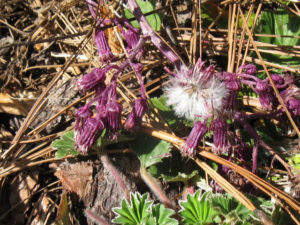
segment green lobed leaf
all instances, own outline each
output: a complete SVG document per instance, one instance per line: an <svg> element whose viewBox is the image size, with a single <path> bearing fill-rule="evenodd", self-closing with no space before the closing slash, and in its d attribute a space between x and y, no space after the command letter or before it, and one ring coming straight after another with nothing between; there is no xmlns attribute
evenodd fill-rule
<svg viewBox="0 0 300 225"><path fill-rule="evenodd" d="M141 195L139 193L135 193L135 194L131 193L130 198L130 200L131 204L126 201L123 198L122 203L120 208L114 208L113 210L116 215L117 213L117 217L113 220L114 223L119 224L128 225L132 225L145 224L144 220L145 221L146 221L150 218L151 214L150 210L149 209L151 206L152 202L148 200L148 193Z"/></svg>
<svg viewBox="0 0 300 225"><path fill-rule="evenodd" d="M146 18L153 30L158 31L161 29L161 18L159 14L157 13L153 13L153 14L146 16ZM135 2L137 2L140 8L144 15L145 14L151 12L154 10L155 10L155 1L151 0L145 0L147 1L142 0L138 0ZM127 19L131 19L135 17L134 16L129 9L125 9L124 11L124 15ZM140 28L140 27L137 21L135 20L131 22L131 25L136 28Z"/></svg>
<svg viewBox="0 0 300 225"><path fill-rule="evenodd" d="M228 223L232 223L243 222L243 224L247 222L252 222L252 223L256 222L252 220L254 218L249 216L254 214L242 204L240 203L235 199L231 196L227 194L224 195L214 195L211 199L212 208L218 213L219 217L221 217L224 222Z"/></svg>
<svg viewBox="0 0 300 225"><path fill-rule="evenodd" d="M150 135L139 134L136 140L132 144L132 148L136 151L139 158L143 167L147 168L162 161L163 158L168 157L170 156L171 144L165 141L149 136Z"/></svg>
<svg viewBox="0 0 300 225"><path fill-rule="evenodd" d="M180 214L183 219L182 222L184 224L208 224L213 222L213 216L217 213L211 207L210 203L208 198L211 193L209 192L204 193L201 197L201 193L199 190L193 195L188 195L186 201L182 201L180 202L181 210Z"/></svg>
<svg viewBox="0 0 300 225"><path fill-rule="evenodd" d="M59 159L63 158L69 155L77 156L80 153L75 149L74 144L74 131L70 131L66 133L57 140L53 141L51 145L53 148L57 150L55 154L55 157Z"/></svg>
<svg viewBox="0 0 300 225"><path fill-rule="evenodd" d="M178 223L178 221L170 217L173 215L174 215L174 210L163 207L165 206L161 204L157 204L153 206L152 207L152 214L155 219L156 223L156 225L177 225Z"/></svg>

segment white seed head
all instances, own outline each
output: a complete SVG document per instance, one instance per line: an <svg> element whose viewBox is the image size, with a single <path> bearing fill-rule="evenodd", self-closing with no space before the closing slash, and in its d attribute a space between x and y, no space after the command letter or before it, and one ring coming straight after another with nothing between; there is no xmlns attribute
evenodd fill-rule
<svg viewBox="0 0 300 225"><path fill-rule="evenodd" d="M223 100L228 94L225 84L220 81L214 74L212 67L206 68L202 65L205 64L198 61L196 65L193 70L190 69L183 65L174 77L171 77L169 84L165 87L164 91L167 98L167 105L173 105L176 115L180 117L184 117L190 120L194 121L197 117L206 118L212 115L221 112L223 105Z"/></svg>

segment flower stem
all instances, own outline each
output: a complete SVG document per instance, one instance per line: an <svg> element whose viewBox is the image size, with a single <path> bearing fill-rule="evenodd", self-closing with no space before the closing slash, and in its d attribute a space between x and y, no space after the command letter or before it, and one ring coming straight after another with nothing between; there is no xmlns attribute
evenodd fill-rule
<svg viewBox="0 0 300 225"><path fill-rule="evenodd" d="M160 200L160 201L164 203L166 207L170 208L175 209L175 208L174 204L170 201L163 191L160 186L154 178L147 172L145 168L141 165L140 170L141 177L147 185L154 193Z"/></svg>
<svg viewBox="0 0 300 225"><path fill-rule="evenodd" d="M181 60L175 52L159 37L151 27L148 22L146 18L143 14L141 10L136 1L137 0L128 0L127 4L131 11L135 16L141 27L143 34L150 37L152 42L161 52L170 62L174 64L177 70L179 70L182 64Z"/></svg>
<svg viewBox="0 0 300 225"><path fill-rule="evenodd" d="M250 124L247 119L247 116L244 114L240 112L236 112L235 117L235 118L244 128L254 139L256 143L257 143L263 147L267 150L284 166L288 173L290 177L293 177L293 174L291 170L289 165L271 148L268 144L264 142L255 130Z"/></svg>

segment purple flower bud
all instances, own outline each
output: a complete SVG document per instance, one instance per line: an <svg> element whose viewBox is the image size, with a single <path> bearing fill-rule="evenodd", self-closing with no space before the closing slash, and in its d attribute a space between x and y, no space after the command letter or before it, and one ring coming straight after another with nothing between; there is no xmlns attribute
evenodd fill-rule
<svg viewBox="0 0 300 225"><path fill-rule="evenodd" d="M124 126L126 130L137 131L140 127L143 115L148 108L148 104L146 99L142 98L135 100L133 108L131 112L125 122Z"/></svg>
<svg viewBox="0 0 300 225"><path fill-rule="evenodd" d="M112 139L116 139L117 137L117 132L120 130L121 126L121 116L122 106L116 101L114 102L109 102L106 107L106 119L108 126L108 130L110 133Z"/></svg>
<svg viewBox="0 0 300 225"><path fill-rule="evenodd" d="M93 113L90 109L88 104L87 104L83 106L78 109L75 116L76 116L75 130L78 130L85 122L87 118L92 117Z"/></svg>
<svg viewBox="0 0 300 225"><path fill-rule="evenodd" d="M134 28L126 19L115 19L114 21L117 25L124 37L127 44L126 50L130 53L133 50L137 47L140 40L140 33L139 29ZM139 59L143 56L143 52L144 54L143 48L140 48L136 54L134 59L141 60ZM121 24L120 22L122 22L122 26Z"/></svg>
<svg viewBox="0 0 300 225"><path fill-rule="evenodd" d="M256 73L257 71L257 69L255 65L253 64L246 64L242 65L240 68L239 66L239 70L243 70L244 72L244 73L248 74L252 74L251 75Z"/></svg>
<svg viewBox="0 0 300 225"><path fill-rule="evenodd" d="M271 110L274 102L276 102L276 98L274 96L272 92L272 89L268 83L263 81L259 81L256 83L256 87L254 88L255 92L259 95L259 99L261 104L263 108L270 110Z"/></svg>
<svg viewBox="0 0 300 225"><path fill-rule="evenodd" d="M228 95L224 100L224 109L232 113L236 106L236 101L238 93L241 87L240 81L237 78L235 74L230 73L226 72L227 73L223 73L224 79L224 81L228 90Z"/></svg>
<svg viewBox="0 0 300 225"><path fill-rule="evenodd" d="M225 193L224 189L214 180L211 180L210 185L214 193L221 193L221 194Z"/></svg>
<svg viewBox="0 0 300 225"><path fill-rule="evenodd" d="M300 100L292 97L293 98L288 99L286 103L286 105L289 110L293 116L299 116L300 114Z"/></svg>
<svg viewBox="0 0 300 225"><path fill-rule="evenodd" d="M140 34L138 30L134 29L133 27L129 27L125 33L123 34L127 43L127 50L129 53L136 47L139 42L140 38ZM138 60L140 60L144 53L144 51L142 47L138 52L135 57Z"/></svg>
<svg viewBox="0 0 300 225"><path fill-rule="evenodd" d="M208 130L207 125L207 120L203 121L205 122L197 121L195 122L193 128L188 137L185 144L182 149L182 154L185 155L190 156L194 156L196 153L196 149L200 140L201 140L207 131Z"/></svg>
<svg viewBox="0 0 300 225"><path fill-rule="evenodd" d="M94 117L96 118L91 117L87 118L84 123L79 129L75 129L75 139L74 137L76 147L80 152L85 153L91 148L105 127L103 122L100 117Z"/></svg>
<svg viewBox="0 0 300 225"><path fill-rule="evenodd" d="M77 85L79 89L80 90L85 93L86 92L92 90L99 89L103 89L105 86L105 81L106 77L105 72L103 69L97 68L95 69L93 69L91 73L86 74L77 81Z"/></svg>
<svg viewBox="0 0 300 225"><path fill-rule="evenodd" d="M209 129L213 131L213 141L214 145L212 149L214 153L219 155L222 154L226 153L231 146L227 137L228 126L226 122L221 118L219 117L212 122Z"/></svg>
<svg viewBox="0 0 300 225"><path fill-rule="evenodd" d="M112 60L113 58L114 57L107 40L104 32L100 27L96 32L95 35L95 41L98 51L100 57L100 61L103 62L108 62Z"/></svg>
<svg viewBox="0 0 300 225"><path fill-rule="evenodd" d="M130 50L134 48L137 44L139 41L140 37L139 33L134 30L130 28L126 31L125 30L124 36L126 41L128 45L128 47Z"/></svg>
<svg viewBox="0 0 300 225"><path fill-rule="evenodd" d="M276 86L279 85L280 85L284 84L284 80L280 75L276 74L272 74L271 77L274 82Z"/></svg>

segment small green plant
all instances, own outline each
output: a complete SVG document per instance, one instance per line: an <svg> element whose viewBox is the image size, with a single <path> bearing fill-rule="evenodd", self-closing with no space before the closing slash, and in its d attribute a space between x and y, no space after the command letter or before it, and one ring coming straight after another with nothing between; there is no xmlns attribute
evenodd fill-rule
<svg viewBox="0 0 300 225"><path fill-rule="evenodd" d="M69 155L76 156L80 153L75 149L74 144L74 131L70 131L68 132L67 132L57 140L53 141L51 146L55 149L57 150L55 154L55 157L59 159L63 158Z"/></svg>
<svg viewBox="0 0 300 225"><path fill-rule="evenodd" d="M192 195L188 195L186 200L180 202L181 209L179 213L181 217L180 224L187 225L225 224L245 225L260 224L258 219L254 215L254 214L243 205L236 201L234 198L227 194L223 195L219 194L213 194L210 192L206 192L202 194L200 190ZM125 225L174 225L180 223L175 219L171 217L175 214L174 210L166 208L163 204L159 203L154 205L152 200L149 199L149 195L148 193L141 195L139 193L131 194L130 202L123 200L120 208L115 208L114 211L117 216L113 221L115 223ZM282 214L278 213L277 212L276 217ZM278 218L274 221L279 221Z"/></svg>
<svg viewBox="0 0 300 225"><path fill-rule="evenodd" d="M125 225L137 225L141 224L150 225L176 225L179 223L174 219L170 217L174 214L174 211L170 209L165 208L162 204L153 205L153 201L150 202L148 193L141 195L138 193L134 193L136 194L131 193L130 198L130 203L125 200L123 200L120 208L112 209L118 216L112 221L115 223Z"/></svg>
<svg viewBox="0 0 300 225"><path fill-rule="evenodd" d="M216 212L211 206L209 199L210 192L207 192L202 195L201 196L201 191L198 191L193 195L188 194L187 199L188 200L180 202L180 205L182 209L180 213L181 217L183 218L182 222L183 224L192 225L202 225L209 224L213 222L213 218L216 214Z"/></svg>
<svg viewBox="0 0 300 225"><path fill-rule="evenodd" d="M214 195L211 200L212 208L217 212L217 216L214 219L214 221L219 223L226 224L242 224L244 225L249 224L254 224L258 221L254 220L254 216L249 216L254 214L243 205L235 200L234 198L227 194L223 195Z"/></svg>

